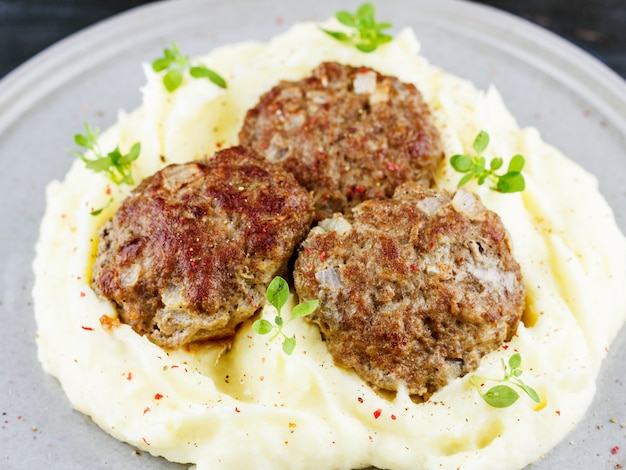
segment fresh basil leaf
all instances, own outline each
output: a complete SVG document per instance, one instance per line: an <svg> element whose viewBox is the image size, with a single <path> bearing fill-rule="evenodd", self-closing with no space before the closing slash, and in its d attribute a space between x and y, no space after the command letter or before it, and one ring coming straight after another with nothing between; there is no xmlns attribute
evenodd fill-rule
<svg viewBox="0 0 626 470"><path fill-rule="evenodd" d="M258 319L253 323L252 328L257 334L263 335L267 334L272 331L273 327L273 325L268 321L264 319Z"/></svg>
<svg viewBox="0 0 626 470"><path fill-rule="evenodd" d="M276 276L271 282L267 289L266 293L266 297L269 302L275 307L278 313L279 313L287 301L289 296L289 287L286 281L280 276Z"/></svg>
<svg viewBox="0 0 626 470"><path fill-rule="evenodd" d="M295 306L292 312L292 318L300 318L306 316L310 314L316 310L319 304L319 300L312 300L305 302L301 303Z"/></svg>
<svg viewBox="0 0 626 470"><path fill-rule="evenodd" d="M477 154L483 153L488 146L490 139L489 135L485 130L481 130L475 139L473 143L473 147Z"/></svg>
<svg viewBox="0 0 626 470"><path fill-rule="evenodd" d="M183 74L178 70L170 70L163 76L163 82L168 92L173 92L182 84L183 80Z"/></svg>
<svg viewBox="0 0 626 470"><path fill-rule="evenodd" d="M491 406L498 408L504 408L510 406L516 402L519 397L518 393L510 387L506 385L498 385L491 388L481 396Z"/></svg>
<svg viewBox="0 0 626 470"><path fill-rule="evenodd" d="M286 337L283 342L282 348L285 353L285 354L290 355L292 354L294 350L296 345L296 341L295 338L291 337Z"/></svg>

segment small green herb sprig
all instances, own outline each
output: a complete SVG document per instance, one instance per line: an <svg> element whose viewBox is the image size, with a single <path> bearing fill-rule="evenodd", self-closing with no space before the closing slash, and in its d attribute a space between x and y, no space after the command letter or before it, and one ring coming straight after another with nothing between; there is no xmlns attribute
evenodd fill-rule
<svg viewBox="0 0 626 470"><path fill-rule="evenodd" d="M392 36L384 33L382 31L391 27L392 23L384 22L378 23L375 18L375 7L370 3L364 3L357 9L355 14L345 11L337 11L334 16L342 24L356 30L350 34L338 31L332 31L320 28L327 34L339 41L355 47L359 50L366 53L373 52L379 46L392 41Z"/></svg>
<svg viewBox="0 0 626 470"><path fill-rule="evenodd" d="M461 187L472 179L476 179L478 185L482 185L486 180L490 180L493 185L490 189L504 193L509 193L523 191L525 188L525 182L524 177L521 172L525 164L525 160L523 156L519 154L516 155L510 160L507 172L501 175L495 173L503 166L503 158L497 157L492 159L487 168L485 157L481 155L486 149L490 140L489 135L486 131L481 130L474 140L473 145L476 155L458 154L451 157L450 163L455 170L461 173L466 173L458 183L457 187Z"/></svg>
<svg viewBox="0 0 626 470"><path fill-rule="evenodd" d="M287 355L291 355L296 345L296 339L293 337L288 337L283 331L284 326L294 319L303 317L310 314L317 308L319 301L313 300L301 303L295 306L292 312L291 319L285 322L281 314L281 310L287 301L289 294L289 287L286 281L280 276L276 276L269 285L266 292L266 299L273 305L277 312L273 323L264 319L258 319L253 323L252 328L257 334L264 335L276 330L270 341L274 340L279 335L283 337L283 342L282 346L283 350Z"/></svg>
<svg viewBox="0 0 626 470"><path fill-rule="evenodd" d="M511 406L518 400L519 396L518 392L513 388L506 384L510 384L520 389L528 395L531 399L537 403L541 402L539 395L533 388L524 383L520 377L523 371L520 369L522 360L520 353L515 353L509 358L508 365L501 359L504 375L503 379L489 379L481 377L477 375L472 375L469 380L470 384L474 386L483 399L492 407L503 408ZM496 382L501 383L488 389L485 393L481 393L481 388L485 382Z"/></svg>
<svg viewBox="0 0 626 470"><path fill-rule="evenodd" d="M189 57L182 54L179 49L176 43L172 42L171 48L165 48L162 57L155 59L152 63L152 69L156 72L166 71L162 80L164 85L168 92L172 92L181 86L184 79L184 73L187 69L193 78L205 78L221 88L227 88L227 84L224 78L216 72L204 66L192 66Z"/></svg>
<svg viewBox="0 0 626 470"><path fill-rule="evenodd" d="M135 143L127 154L122 154L118 147L106 154L102 152L97 141L99 130L96 126L92 128L87 122L84 123L86 134L74 134L74 142L79 146L93 153L94 158L89 158L84 152L76 151L70 152L81 159L85 164L87 168L95 172L105 173L113 183L120 185L123 184L134 185L131 165L140 155L141 147L141 143Z"/></svg>
<svg viewBox="0 0 626 470"><path fill-rule="evenodd" d="M114 202L114 198L112 197L111 197L104 206L101 207L90 212L90 215L95 216L99 215L106 209Z"/></svg>

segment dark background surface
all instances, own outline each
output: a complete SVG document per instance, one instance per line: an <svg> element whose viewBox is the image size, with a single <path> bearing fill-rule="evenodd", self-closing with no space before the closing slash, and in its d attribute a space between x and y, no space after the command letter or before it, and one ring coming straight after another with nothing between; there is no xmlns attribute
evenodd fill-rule
<svg viewBox="0 0 626 470"><path fill-rule="evenodd" d="M76 31L117 13L151 1L144 0L0 0L0 78L46 47ZM622 76L626 78L626 0L488 0L479 2L496 7L527 19L556 33L576 44L602 61ZM339 9L342 2L337 0Z"/></svg>

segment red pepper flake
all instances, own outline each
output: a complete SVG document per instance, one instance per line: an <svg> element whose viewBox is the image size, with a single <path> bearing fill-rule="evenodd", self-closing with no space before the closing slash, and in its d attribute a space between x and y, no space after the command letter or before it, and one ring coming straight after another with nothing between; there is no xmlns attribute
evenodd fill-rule
<svg viewBox="0 0 626 470"><path fill-rule="evenodd" d="M105 192L106 195L111 195L112 192L110 186L107 185Z"/></svg>
<svg viewBox="0 0 626 470"><path fill-rule="evenodd" d="M362 397L358 397L357 399L359 403L363 403L364 401Z"/></svg>
<svg viewBox="0 0 626 470"><path fill-rule="evenodd" d="M128 372L127 377L126 375L126 380L131 381L132 379L132 372Z"/></svg>
<svg viewBox="0 0 626 470"><path fill-rule="evenodd" d="M240 413L240 409L237 407L235 407L235 411L236 413Z"/></svg>
<svg viewBox="0 0 626 470"><path fill-rule="evenodd" d="M221 149L223 147L224 143L222 141L218 141L217 143L216 141L216 148Z"/></svg>
<svg viewBox="0 0 626 470"><path fill-rule="evenodd" d="M143 415L147 414L146 413L151 411L150 407L146 407L143 411Z"/></svg>
<svg viewBox="0 0 626 470"><path fill-rule="evenodd" d="M325 152L321 149L317 149L316 152L318 155L322 155L323 156L327 155L326 152Z"/></svg>
<svg viewBox="0 0 626 470"><path fill-rule="evenodd" d="M364 74L368 73L369 70L367 68L363 67L361 68L360 68L359 72L360 74Z"/></svg>
<svg viewBox="0 0 626 470"><path fill-rule="evenodd" d="M391 419L395 421L397 419L396 415L392 414L391 415Z"/></svg>
<svg viewBox="0 0 626 470"><path fill-rule="evenodd" d="M180 366L176 365L172 365L171 368L177 368Z"/></svg>
<svg viewBox="0 0 626 470"><path fill-rule="evenodd" d="M434 246L434 242L430 242L429 245L430 248L433 248Z"/></svg>
<svg viewBox="0 0 626 470"><path fill-rule="evenodd" d="M502 345L502 347L505 351L506 350L510 347L509 346L505 344L506 345Z"/></svg>
<svg viewBox="0 0 626 470"><path fill-rule="evenodd" d="M82 329L88 331L93 331L93 328L88 326L81 326Z"/></svg>
<svg viewBox="0 0 626 470"><path fill-rule="evenodd" d="M310 119L310 124L314 124L316 123L318 119L317 117L314 117Z"/></svg>
<svg viewBox="0 0 626 470"><path fill-rule="evenodd" d="M413 271L414 272L418 270L418 269L417 265L413 264L412 263L410 267L411 271Z"/></svg>
<svg viewBox="0 0 626 470"><path fill-rule="evenodd" d="M560 410L556 410L555 413L559 416L561 416L561 414Z"/></svg>
<svg viewBox="0 0 626 470"><path fill-rule="evenodd" d="M370 434L368 437L371 443L372 441L373 443L373 438Z"/></svg>
<svg viewBox="0 0 626 470"><path fill-rule="evenodd" d="M154 397L155 400L159 400L164 397L163 396L163 395L159 393L156 393Z"/></svg>
<svg viewBox="0 0 626 470"><path fill-rule="evenodd" d="M86 296L86 293L81 291L80 293L80 297L82 298Z"/></svg>
<svg viewBox="0 0 626 470"><path fill-rule="evenodd" d="M313 251L309 248L305 248L305 252L310 255L310 253L311 255Z"/></svg>
<svg viewBox="0 0 626 470"><path fill-rule="evenodd" d="M192 260L191 262L191 266L194 267L196 264L196 262Z"/></svg>
<svg viewBox="0 0 626 470"><path fill-rule="evenodd" d="M611 450L612 455L617 455L619 451L619 446L615 445L617 446L614 446Z"/></svg>
<svg viewBox="0 0 626 470"><path fill-rule="evenodd" d="M382 412L382 409L377 409L373 414L375 419L377 419L381 416Z"/></svg>
<svg viewBox="0 0 626 470"><path fill-rule="evenodd" d="M147 445L150 446L151 444L147 441L145 437L142 437L143 442Z"/></svg>
<svg viewBox="0 0 626 470"><path fill-rule="evenodd" d="M326 256L326 252L324 251L320 254L319 258L320 262L323 262Z"/></svg>
<svg viewBox="0 0 626 470"><path fill-rule="evenodd" d="M390 161L389 161L387 162L386 163L387 167L389 171L397 171L399 168L400 167L396 164Z"/></svg>

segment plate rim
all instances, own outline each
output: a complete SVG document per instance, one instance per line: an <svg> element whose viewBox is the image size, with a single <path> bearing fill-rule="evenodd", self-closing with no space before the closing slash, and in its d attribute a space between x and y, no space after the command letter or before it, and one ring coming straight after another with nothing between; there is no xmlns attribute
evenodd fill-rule
<svg viewBox="0 0 626 470"><path fill-rule="evenodd" d="M53 44L29 59L0 79L0 134L11 124L48 95L64 84L68 76L73 77L83 73L106 57L110 57L139 40L152 37L151 29L143 27L138 31L131 26L139 17L144 22L159 24L166 18L163 29L176 29L179 21L184 21L188 11L225 3L217 0L160 0L129 9L80 30ZM501 32L510 32L509 43L501 43L502 48L520 53L534 46L541 55L524 54L525 63L540 65L541 70L568 82L571 88L584 96L593 95L595 103L602 102L602 111L626 136L626 81L600 60L573 43L537 24L494 7L465 0L412 0L416 10L423 9L439 19L444 13L446 18L458 18L460 26L467 23L493 28L493 19L498 19ZM108 32L112 28L129 32L111 42ZM89 50L96 44L106 44L95 59L90 59ZM239 3L248 3L248 0L229 0L229 6ZM274 0L256 0L255 5L262 3L271 4ZM572 75L565 71L576 71Z"/></svg>

